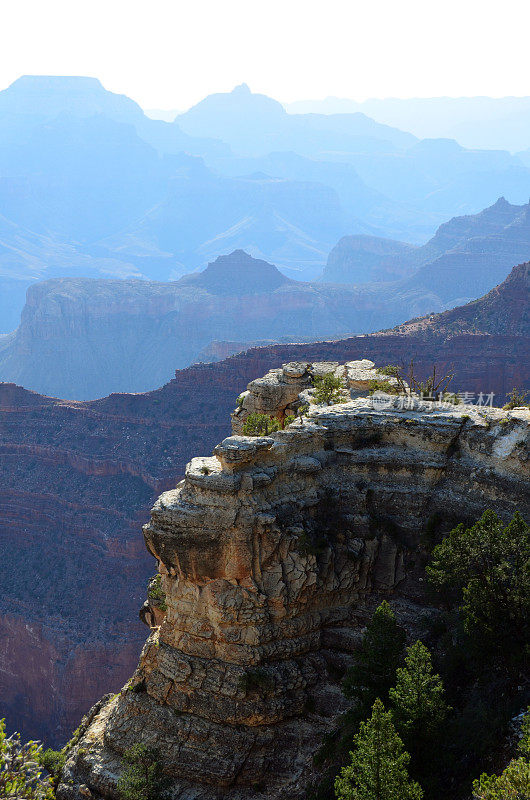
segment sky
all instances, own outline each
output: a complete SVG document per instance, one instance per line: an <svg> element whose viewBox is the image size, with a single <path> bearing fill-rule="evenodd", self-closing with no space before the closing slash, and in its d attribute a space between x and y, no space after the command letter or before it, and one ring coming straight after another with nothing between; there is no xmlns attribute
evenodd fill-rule
<svg viewBox="0 0 530 800"><path fill-rule="evenodd" d="M371 97L406 97L490 95L528 95L528 26L530 14L529 0L394 0L213 0L18 0L3 3L0 12L0 89L24 74L82 75L97 76L108 90L127 94L145 108L185 109L211 92L228 91L242 82L283 102L336 96L361 100Z"/></svg>

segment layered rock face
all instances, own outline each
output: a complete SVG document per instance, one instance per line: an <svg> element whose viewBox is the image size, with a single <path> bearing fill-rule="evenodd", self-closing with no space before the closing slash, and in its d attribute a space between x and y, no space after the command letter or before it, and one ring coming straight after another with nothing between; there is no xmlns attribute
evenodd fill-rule
<svg viewBox="0 0 530 800"><path fill-rule="evenodd" d="M236 431L245 415L256 409L283 418L287 409L312 399L312 375L332 371L344 380L344 404L329 406L310 405L307 415L269 437L230 436L215 448L213 456L191 459L184 480L158 498L144 532L147 548L157 560L166 609L162 623L150 633L134 676L117 696L107 698L85 722L78 746L71 751L58 793L58 799L117 798L116 784L124 751L138 741L159 747L164 770L172 777L174 798L250 797L260 793L273 797L300 797L315 774L311 758L344 705L338 681L358 641L363 613L376 597L393 595L412 620L423 602L420 535L430 521L438 520L439 535L458 521L476 519L487 506L507 520L517 508L528 516L528 451L530 411L436 406L386 395L376 399L367 396L368 381L377 374L369 361L346 363L289 363L250 383L234 422Z"/></svg>
<svg viewBox="0 0 530 800"><path fill-rule="evenodd" d="M229 415L239 391L250 381L285 362L299 359L345 361L366 356L379 364L413 362L423 378L435 363L440 370L453 364L456 371L453 389L474 392L495 392L495 405L515 386L530 388L530 339L528 335L528 289L519 279L507 282L478 303L451 313L450 323L468 331L467 313L489 324L487 333L450 334L445 315L406 326L404 334L396 331L338 341L256 348L216 364L200 365L177 371L175 379L159 390L143 394L118 394L93 402L70 402L44 397L9 384L0 384L0 539L5 557L0 561L0 634L3 643L0 667L0 716L5 716L11 729L21 729L26 738L44 738L48 744L62 744L85 711L106 691L116 691L133 669L145 635L136 617L152 567L138 532L159 492L176 484L194 452L208 453L229 431ZM528 275L523 268L514 271L513 277ZM510 335L509 326L519 333Z"/></svg>

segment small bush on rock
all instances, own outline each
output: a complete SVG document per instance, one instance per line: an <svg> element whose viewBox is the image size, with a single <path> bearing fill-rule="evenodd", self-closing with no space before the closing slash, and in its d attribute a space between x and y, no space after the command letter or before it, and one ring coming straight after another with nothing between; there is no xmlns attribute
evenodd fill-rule
<svg viewBox="0 0 530 800"><path fill-rule="evenodd" d="M167 609L165 592L162 587L161 579L161 575L159 573L149 580L147 596L150 602L162 611L166 611Z"/></svg>
<svg viewBox="0 0 530 800"><path fill-rule="evenodd" d="M277 431L281 429L281 424L276 418L254 412L250 414L245 421L242 430L243 434L249 436L266 436L273 432Z"/></svg>
<svg viewBox="0 0 530 800"><path fill-rule="evenodd" d="M528 401L530 394L530 392L515 388L508 394L508 401L503 407L504 410L511 410L517 407L530 406Z"/></svg>
<svg viewBox="0 0 530 800"><path fill-rule="evenodd" d="M344 389L342 380L331 373L328 373L323 376L315 376L314 381L315 391L312 400L315 404L322 405L330 405L347 402L343 396L342 391Z"/></svg>

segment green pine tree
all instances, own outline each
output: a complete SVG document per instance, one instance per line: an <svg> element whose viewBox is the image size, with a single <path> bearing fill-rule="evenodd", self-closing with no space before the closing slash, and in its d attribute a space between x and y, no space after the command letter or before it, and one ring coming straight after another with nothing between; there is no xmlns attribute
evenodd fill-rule
<svg viewBox="0 0 530 800"><path fill-rule="evenodd" d="M397 682L395 688L390 689L389 694L392 705L393 719L411 757L411 773L422 785L428 798L438 798L443 787L440 783L443 766L440 759L441 745L443 738L442 724L447 716L449 709L444 699L444 688L440 676L433 672L430 651L418 641L407 649L404 668L397 668Z"/></svg>
<svg viewBox="0 0 530 800"><path fill-rule="evenodd" d="M520 757L512 760L508 766L500 776L483 774L473 784L473 800L529 800L530 796L530 708L523 719L522 736L519 746Z"/></svg>
<svg viewBox="0 0 530 800"><path fill-rule="evenodd" d="M466 629L482 661L485 655L495 655L498 662L518 670L523 665L530 634L530 528L517 512L506 527L493 511L486 511L477 523L467 530L460 524L433 551L431 562L426 570L429 583L442 601L460 608Z"/></svg>
<svg viewBox="0 0 530 800"><path fill-rule="evenodd" d="M314 376L314 382L315 390L312 398L312 402L319 405L328 405L344 403L346 399L343 392L344 386L343 382L340 378L333 375L333 373L327 373L323 376Z"/></svg>
<svg viewBox="0 0 530 800"><path fill-rule="evenodd" d="M344 695L357 702L362 718L368 715L374 702L378 697L387 700L389 688L395 684L396 670L402 659L405 642L405 632L399 625L391 608L384 600L377 609L367 627L360 647L356 655L355 663L347 672L343 686Z"/></svg>
<svg viewBox="0 0 530 800"><path fill-rule="evenodd" d="M373 706L371 718L361 724L360 731L354 738L354 750L350 753L351 763L343 767L335 782L335 793L338 800L421 800L423 794L420 786L409 778L407 770L409 755L404 751L403 744L393 725L391 713L385 711L382 701L378 699Z"/></svg>
<svg viewBox="0 0 530 800"><path fill-rule="evenodd" d="M444 689L440 675L433 673L431 655L428 649L420 640L407 648L404 667L396 669L397 682L395 688L390 689L389 694L398 728L406 737L407 741L424 740L437 732L448 713L448 707L444 699Z"/></svg>
<svg viewBox="0 0 530 800"><path fill-rule="evenodd" d="M124 755L126 766L124 771L118 782L118 790L121 800L161 800L165 795L168 789L168 778L163 775L159 762L159 754L157 750L142 743L137 743L127 750Z"/></svg>

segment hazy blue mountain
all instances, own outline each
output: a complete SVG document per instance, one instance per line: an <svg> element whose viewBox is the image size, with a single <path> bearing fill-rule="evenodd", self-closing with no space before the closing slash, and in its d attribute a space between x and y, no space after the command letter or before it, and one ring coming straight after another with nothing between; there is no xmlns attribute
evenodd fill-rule
<svg viewBox="0 0 530 800"><path fill-rule="evenodd" d="M25 76L0 93L0 233L0 333L12 329L21 308L24 289L35 280L56 276L133 277L165 281L204 266L221 253L242 248L256 257L276 263L292 277L312 280L319 275L334 244L346 234L401 240L421 246L448 217L476 212L502 194L517 204L527 201L530 171L521 159L501 151L470 151L449 140L417 140L409 134L378 123L361 114L318 115L289 115L276 100L251 93L245 85L229 93L208 97L173 123L148 118L132 99L106 91L96 79Z"/></svg>
<svg viewBox="0 0 530 800"><path fill-rule="evenodd" d="M162 152L174 154L184 151L193 155L203 155L209 153L226 153L228 148L220 142L212 140L209 136L200 140L186 135L177 124L149 118L137 103L124 95L113 93L105 89L97 78L78 76L66 77L58 76L25 75L0 92L0 144L18 141L28 136L34 127L54 120L64 113L82 119L102 115L111 120L133 126L141 138Z"/></svg>
<svg viewBox="0 0 530 800"><path fill-rule="evenodd" d="M273 260L280 266L304 277L317 277L336 238L348 229L339 200L333 189L318 183L289 181L258 174L242 178L228 178L215 175L198 161L182 170L172 179L167 197L132 225L100 243L100 252L110 254L118 252L147 273L142 267L142 259L149 261L156 257L167 264L166 274L169 278L174 264L199 266L226 250L244 249L257 257Z"/></svg>
<svg viewBox="0 0 530 800"><path fill-rule="evenodd" d="M245 83L228 93L210 95L175 120L182 129L191 136L212 136L228 143L237 155L263 155L275 150L292 150L303 155L312 155L335 151L355 152L359 150L368 152L393 151L405 148L413 144L416 139L411 134L380 124L360 113L341 115L289 115L280 103L264 95L252 93Z"/></svg>
<svg viewBox="0 0 530 800"><path fill-rule="evenodd" d="M390 239L364 235L349 235L341 238L329 254L326 266L322 275L322 280L333 283L364 284L371 282L395 281L405 275L409 275L414 269L414 252L422 248L416 248L411 244Z"/></svg>
<svg viewBox="0 0 530 800"><path fill-rule="evenodd" d="M298 114L309 113L329 114L362 112L381 123L409 131L420 138L454 138L465 147L477 148L505 149L513 152L530 147L530 97L461 97L457 98L445 97L401 99L397 98L371 99L361 102L339 98L329 97L321 101L301 101L287 105L287 111Z"/></svg>
<svg viewBox="0 0 530 800"><path fill-rule="evenodd" d="M339 198L343 211L343 217L351 232L371 234L395 238L405 238L413 242L423 243L446 217L434 211L423 211L405 203L391 200L366 184L351 164L303 156L291 151L269 153L260 157L218 157L208 158L208 163L222 173L233 177L261 172L270 176L300 181L321 183L332 188Z"/></svg>
<svg viewBox="0 0 530 800"><path fill-rule="evenodd" d="M392 291L404 296L432 297L433 308L452 307L481 296L503 281L514 265L530 260L530 205L512 205L501 197L495 204L476 215L457 217L440 226L435 235L423 247L413 247L404 243L364 236L344 236L330 253L322 280L330 282L345 282L358 285L370 281L389 281L402 277Z"/></svg>

